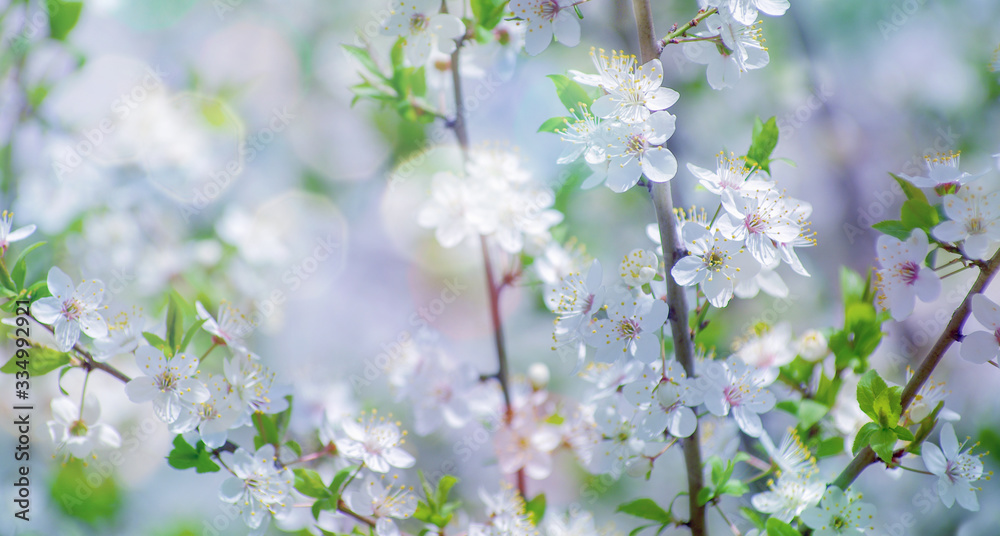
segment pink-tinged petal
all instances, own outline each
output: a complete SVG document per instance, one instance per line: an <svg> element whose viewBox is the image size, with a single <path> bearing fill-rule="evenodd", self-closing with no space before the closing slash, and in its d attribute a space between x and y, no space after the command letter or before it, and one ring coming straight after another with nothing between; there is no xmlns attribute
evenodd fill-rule
<svg viewBox="0 0 1000 536"><path fill-rule="evenodd" d="M80 327L85 334L96 339L106 337L108 333L107 323L101 315L95 311L86 311L80 316L79 321Z"/></svg>
<svg viewBox="0 0 1000 536"><path fill-rule="evenodd" d="M140 376L127 383L125 387L129 400L135 403L143 403L152 400L161 392L152 377L146 376Z"/></svg>
<svg viewBox="0 0 1000 536"><path fill-rule="evenodd" d="M941 282L939 276L930 268L923 266L919 271L918 276L913 285L917 297L922 301L927 302L931 302L937 299L941 291Z"/></svg>
<svg viewBox="0 0 1000 536"><path fill-rule="evenodd" d="M223 482L220 488L220 499L225 502L236 503L243 496L244 490L244 482L242 479L235 477L230 477Z"/></svg>
<svg viewBox="0 0 1000 536"><path fill-rule="evenodd" d="M1000 306L982 294L975 294L972 298L972 311L977 321L990 330L995 330L1000 329Z"/></svg>
<svg viewBox="0 0 1000 536"><path fill-rule="evenodd" d="M955 460L958 458L959 446L954 429L951 423L944 423L940 432L940 445L944 455L949 460Z"/></svg>
<svg viewBox="0 0 1000 536"><path fill-rule="evenodd" d="M79 418L79 409L75 403L68 397L62 397L51 400L51 409L54 419L61 424L68 426Z"/></svg>
<svg viewBox="0 0 1000 536"><path fill-rule="evenodd" d="M64 352L70 350L76 344L79 339L80 332L79 323L76 321L71 321L67 320L63 317L58 317L54 324L54 333L57 344L59 350Z"/></svg>
<svg viewBox="0 0 1000 536"><path fill-rule="evenodd" d="M525 466L525 470L528 476L534 480L542 480L548 477L552 471L552 459L550 455L546 453L537 451L529 451Z"/></svg>
<svg viewBox="0 0 1000 536"><path fill-rule="evenodd" d="M563 45L569 47L573 47L579 44L581 31L579 21L574 12L569 9L561 9L552 23L555 38Z"/></svg>
<svg viewBox="0 0 1000 536"><path fill-rule="evenodd" d="M53 297L57 298L61 302L73 295L74 290L72 280L62 270L57 267L53 266L48 273L47 280L47 285L49 290Z"/></svg>
<svg viewBox="0 0 1000 536"><path fill-rule="evenodd" d="M525 38L525 49L528 54L533 56L537 55L546 49L549 45L552 39L553 31L551 24L534 20L529 20L525 23L527 27Z"/></svg>
<svg viewBox="0 0 1000 536"><path fill-rule="evenodd" d="M921 456L924 464L928 471L937 476L944 476L947 470L947 461L939 447L929 442L925 442L922 447L921 452Z"/></svg>
<svg viewBox="0 0 1000 536"><path fill-rule="evenodd" d="M909 317L913 310L916 298L912 288L901 284L896 284L885 289L885 293L888 307L894 320L901 321Z"/></svg>

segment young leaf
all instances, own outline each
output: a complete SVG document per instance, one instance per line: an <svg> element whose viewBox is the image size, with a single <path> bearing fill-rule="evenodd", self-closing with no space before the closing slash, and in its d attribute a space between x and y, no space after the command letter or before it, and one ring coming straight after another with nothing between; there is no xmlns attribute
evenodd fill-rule
<svg viewBox="0 0 1000 536"><path fill-rule="evenodd" d="M46 4L49 8L49 16L50 38L57 40L64 40L77 23L83 6L82 2L69 2L62 0L49 0Z"/></svg>
<svg viewBox="0 0 1000 536"><path fill-rule="evenodd" d="M901 210L901 223L906 227L913 229L921 229L928 232L940 222L938 211L926 202L914 199L910 199L903 203Z"/></svg>
<svg viewBox="0 0 1000 536"><path fill-rule="evenodd" d="M186 442L182 435L177 435L172 443L174 447L169 454L167 458L169 465L177 469L195 468L197 473L213 472L217 472L221 469L211 458L210 454L206 449L204 442L198 441L197 445L193 447Z"/></svg>
<svg viewBox="0 0 1000 536"><path fill-rule="evenodd" d="M567 122L571 122L575 119L571 117L554 117L545 121L539 128L537 132L541 132L556 133L566 128Z"/></svg>
<svg viewBox="0 0 1000 536"><path fill-rule="evenodd" d="M563 75L554 74L548 76L553 82L556 88L557 94L560 100L569 111L580 111L580 105L582 104L588 108L592 105L593 99L581 85L567 77Z"/></svg>
<svg viewBox="0 0 1000 536"><path fill-rule="evenodd" d="M800 536L799 531L793 528L788 524L776 518L772 517L768 519L766 524L767 536Z"/></svg>
<svg viewBox="0 0 1000 536"><path fill-rule="evenodd" d="M671 515L654 501L648 498L642 498L619 505L615 512L621 512L631 516L654 521L661 523L668 523L672 521Z"/></svg>
<svg viewBox="0 0 1000 536"><path fill-rule="evenodd" d="M896 433L891 429L881 429L871 434L869 441L871 447L882 460L889 463L892 459L894 449L897 439Z"/></svg>
<svg viewBox="0 0 1000 536"><path fill-rule="evenodd" d="M875 398L888 387L875 370L868 370L859 381L856 392L860 408L863 412L874 420L878 419L877 413L873 409Z"/></svg>
<svg viewBox="0 0 1000 536"><path fill-rule="evenodd" d="M756 118L754 125L751 145L746 156L747 164L751 165L755 165L760 169L769 173L769 167L770 157L777 144L779 132L776 122L776 118L772 117L766 122L762 122L760 118Z"/></svg>
<svg viewBox="0 0 1000 536"><path fill-rule="evenodd" d="M19 256L15 263L11 273L11 278L17 289L23 289L24 285L27 268L26 263L27 255L31 252L47 243L45 242L37 242L26 248Z"/></svg>
<svg viewBox="0 0 1000 536"><path fill-rule="evenodd" d="M899 184L908 200L916 200L926 203L927 199L924 193L920 189L901 177L892 173L889 173L892 178Z"/></svg>
<svg viewBox="0 0 1000 536"><path fill-rule="evenodd" d="M884 234L891 236L899 240L904 241L908 238L911 232L912 228L904 225L902 221L894 220L888 220L873 224L872 228L879 231Z"/></svg>
<svg viewBox="0 0 1000 536"><path fill-rule="evenodd" d="M0 368L0 372L9 374L13 374L21 370L26 370L30 377L34 377L41 376L70 363L70 354L65 352L61 352L57 350L44 347L32 347L27 349L29 356L27 360L18 357L17 352ZM25 367L20 367L19 362L26 361Z"/></svg>
<svg viewBox="0 0 1000 536"><path fill-rule="evenodd" d="M296 468L293 471L295 477L294 486L296 490L309 497L320 499L330 497L331 493L323 483L319 474L315 471L303 468Z"/></svg>
<svg viewBox="0 0 1000 536"><path fill-rule="evenodd" d="M536 496L529 501L526 506L526 511L531 521L535 526L539 526L544 516L546 508L546 498L544 493L543 493Z"/></svg>
<svg viewBox="0 0 1000 536"><path fill-rule="evenodd" d="M881 429L877 423L869 422L864 425L859 431L855 438L852 448L852 455L856 455L858 451L869 444L872 434Z"/></svg>

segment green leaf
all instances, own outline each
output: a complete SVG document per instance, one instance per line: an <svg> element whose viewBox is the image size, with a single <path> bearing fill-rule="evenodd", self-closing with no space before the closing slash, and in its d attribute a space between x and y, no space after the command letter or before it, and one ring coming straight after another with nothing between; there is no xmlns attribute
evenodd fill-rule
<svg viewBox="0 0 1000 536"><path fill-rule="evenodd" d="M884 234L891 236L899 240L904 241L908 238L911 232L912 228L905 225L901 221L895 220L888 220L873 224L872 228L879 231Z"/></svg>
<svg viewBox="0 0 1000 536"><path fill-rule="evenodd" d="M17 288L6 269L0 266L0 285L7 289L13 293L16 293Z"/></svg>
<svg viewBox="0 0 1000 536"><path fill-rule="evenodd" d="M502 19L506 11L507 0L472 0L471 3L473 14L475 17L477 24L487 30L492 30Z"/></svg>
<svg viewBox="0 0 1000 536"><path fill-rule="evenodd" d="M891 462L897 438L896 433L891 429L881 429L872 433L869 440L870 446L883 461L887 462Z"/></svg>
<svg viewBox="0 0 1000 536"><path fill-rule="evenodd" d="M178 352L182 342L184 332L183 327L183 321L184 319L181 307L178 302L179 296L175 297L176 293L172 291L169 295L166 321L167 337L166 341L171 354L171 356Z"/></svg>
<svg viewBox="0 0 1000 536"><path fill-rule="evenodd" d="M869 422L864 425L859 431L852 446L852 455L856 455L862 448L869 445L871 436L877 431L881 431L881 427L877 423Z"/></svg>
<svg viewBox="0 0 1000 536"><path fill-rule="evenodd" d="M546 509L546 498L544 493L543 493L536 496L526 503L526 513L528 514L531 521L535 526L539 526L539 525L544 517Z"/></svg>
<svg viewBox="0 0 1000 536"><path fill-rule="evenodd" d="M351 45L343 45L343 47L349 55L359 61L360 64L370 73L374 75L384 82L388 82L389 80L380 70L377 65L372 59L368 50L364 48Z"/></svg>
<svg viewBox="0 0 1000 536"><path fill-rule="evenodd" d="M648 498L642 498L619 505L616 511L635 517L656 521L660 523L668 523L672 521L672 517L670 513L665 510L654 501Z"/></svg>
<svg viewBox="0 0 1000 536"><path fill-rule="evenodd" d="M713 498L715 494L713 489L709 487L705 487L700 489L697 497L697 502L700 507L706 504Z"/></svg>
<svg viewBox="0 0 1000 536"><path fill-rule="evenodd" d="M57 40L64 40L77 23L83 6L82 2L67 2L63 0L48 0L46 4L49 8L49 16L50 38Z"/></svg>
<svg viewBox="0 0 1000 536"><path fill-rule="evenodd" d="M876 397L888 387L875 370L870 370L862 376L858 383L856 394L860 408L863 412L874 420L878 420L878 416L873 408Z"/></svg>
<svg viewBox="0 0 1000 536"><path fill-rule="evenodd" d="M799 406L797 415L800 427L804 429L810 428L818 422L822 417L826 415L830 408L824 405L809 399L803 399Z"/></svg>
<svg viewBox="0 0 1000 536"><path fill-rule="evenodd" d="M183 338L180 344L179 352L185 352L191 341L198 331L207 320L208 319L199 319L188 329Z"/></svg>
<svg viewBox="0 0 1000 536"><path fill-rule="evenodd" d="M898 439L906 441L913 441L915 438L911 431L906 428L902 426L896 426L893 430L896 435Z"/></svg>
<svg viewBox="0 0 1000 536"><path fill-rule="evenodd" d="M221 469L212 459L203 441L198 441L194 448L186 442L182 435L177 435L172 443L174 447L169 454L167 458L169 465L177 469L195 468L197 473L217 472Z"/></svg>
<svg viewBox="0 0 1000 536"><path fill-rule="evenodd" d="M107 532L108 521L115 519L121 509L122 503L122 494L113 474L105 475L93 467L87 467L86 462L78 459L71 459L60 467L56 464L55 475L50 488L51 501L49 507L55 506L68 516L81 520L96 527L99 525L103 527L99 532Z"/></svg>
<svg viewBox="0 0 1000 536"><path fill-rule="evenodd" d="M743 482L739 480L729 480L718 488L718 495L729 495L739 497L749 492L749 487Z"/></svg>
<svg viewBox="0 0 1000 536"><path fill-rule="evenodd" d="M329 487L328 488L333 496L339 498L344 484L358 468L357 466L349 466L342 469L336 473Z"/></svg>
<svg viewBox="0 0 1000 536"><path fill-rule="evenodd" d="M26 348L28 359L19 358L16 351L3 367L0 367L0 372L12 374L25 369L30 377L38 377L70 363L70 354L45 347L36 346Z"/></svg>
<svg viewBox="0 0 1000 536"><path fill-rule="evenodd" d="M323 483L319 474L315 471L303 468L298 468L293 470L295 478L294 484L294 488L306 496L319 499L331 497L331 492Z"/></svg>
<svg viewBox="0 0 1000 536"><path fill-rule="evenodd" d="M799 401L790 399L780 401L776 405L776 409L784 411L792 415L797 415L798 411Z"/></svg>
<svg viewBox="0 0 1000 536"><path fill-rule="evenodd" d="M710 467L711 480L716 487L721 486L729 478L726 474L726 467L720 457L716 456L712 456L706 462Z"/></svg>
<svg viewBox="0 0 1000 536"><path fill-rule="evenodd" d="M167 343L157 335L149 332L142 332L143 336L151 346L158 349L166 354L168 347Z"/></svg>
<svg viewBox="0 0 1000 536"><path fill-rule="evenodd" d="M311 507L311 511L314 519L318 520L319 516L322 511L333 511L337 509L337 503L331 499L320 499L315 501Z"/></svg>
<svg viewBox="0 0 1000 536"><path fill-rule="evenodd" d="M927 203L927 199L924 193L917 187L905 179L892 173L889 173L892 178L899 184L908 200L915 200Z"/></svg>
<svg viewBox="0 0 1000 536"><path fill-rule="evenodd" d="M255 445L258 449L265 444L270 444L276 447L279 445L281 439L278 430L274 417L259 412L255 412L252 417L255 428L262 443Z"/></svg>
<svg viewBox="0 0 1000 536"><path fill-rule="evenodd" d="M921 229L929 233L931 229L939 223L939 216L937 210L925 201L911 199L904 202L901 209L901 223L905 226L912 229Z"/></svg>
<svg viewBox="0 0 1000 536"><path fill-rule="evenodd" d="M580 104L589 108L594 100L581 85L567 77L563 75L554 74L547 77L552 80L555 85L558 97L563 104L571 113L575 111L580 113Z"/></svg>
<svg viewBox="0 0 1000 536"><path fill-rule="evenodd" d="M741 506L739 509L743 517L751 522L757 529L761 530L765 530L765 525L763 520L757 512L745 506Z"/></svg>
<svg viewBox="0 0 1000 536"><path fill-rule="evenodd" d="M11 278L17 289L23 289L24 285L27 268L26 263L26 259L28 254L38 248L46 244L46 242L37 242L26 248L19 256L11 273Z"/></svg>
<svg viewBox="0 0 1000 536"><path fill-rule="evenodd" d="M788 524L776 518L772 517L767 520L766 524L767 536L801 536L799 532Z"/></svg>
<svg viewBox="0 0 1000 536"><path fill-rule="evenodd" d="M841 437L833 437L822 441L816 449L816 458L823 458L838 455L844 452L844 439Z"/></svg>
<svg viewBox="0 0 1000 536"><path fill-rule="evenodd" d="M452 488L457 484L458 480L455 476L446 474L438 481L437 488L435 492L435 501L437 505L443 505L447 502L448 496ZM544 511L544 496L542 499L543 509Z"/></svg>
<svg viewBox="0 0 1000 536"><path fill-rule="evenodd" d="M755 165L760 169L769 173L769 164L771 155L777 144L778 140L779 130L776 123L776 118L772 117L766 122L762 122L760 118L756 118L754 124L751 145L746 156L747 163L751 165Z"/></svg>
<svg viewBox="0 0 1000 536"><path fill-rule="evenodd" d="M572 122L576 119L572 117L554 117L545 121L539 128L537 132L557 133L566 128L568 122Z"/></svg>

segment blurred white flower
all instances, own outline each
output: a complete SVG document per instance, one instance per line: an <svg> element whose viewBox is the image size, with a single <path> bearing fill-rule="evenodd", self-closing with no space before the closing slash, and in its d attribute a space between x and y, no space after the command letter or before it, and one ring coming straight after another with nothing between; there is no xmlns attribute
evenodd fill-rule
<svg viewBox="0 0 1000 536"><path fill-rule="evenodd" d="M949 423L944 423L940 433L940 448L932 443L925 442L922 447L922 458L928 471L939 477L937 486L940 497L944 505L950 508L957 501L960 506L971 511L979 511L979 503L975 492L979 489L971 484L983 477L983 465L979 457L971 455L973 447L964 452L965 443L958 443L953 426Z"/></svg>
<svg viewBox="0 0 1000 536"><path fill-rule="evenodd" d="M545 518L545 533L549 536L600 536L595 524L594 517L590 512L571 509L566 516L558 515L547 515Z"/></svg>
<svg viewBox="0 0 1000 536"><path fill-rule="evenodd" d="M811 362L816 362L829 354L828 342L825 336L819 330L811 329L803 333L795 342L795 352L804 359Z"/></svg>
<svg viewBox="0 0 1000 536"><path fill-rule="evenodd" d="M404 442L405 432L400 431L398 424L387 420L384 416L380 417L374 411L369 418L364 416L357 420L346 419L341 423L342 429L346 436L336 439L336 447L345 457L363 462L366 467L377 473L387 473L391 467L408 468L415 464L415 458L400 447Z"/></svg>
<svg viewBox="0 0 1000 536"><path fill-rule="evenodd" d="M796 355L792 344L791 329L788 324L783 323L776 326L770 327L759 333L754 333L746 340L741 342L736 350L735 355L748 365L760 368L779 367L789 364L795 359Z"/></svg>
<svg viewBox="0 0 1000 536"><path fill-rule="evenodd" d="M205 321L202 325L202 329L213 335L218 343L231 347L234 353L248 353L257 360L258 356L248 351L244 339L253 332L255 326L247 317L229 303L225 301L221 302L218 309L218 321L213 317L205 308L199 300L195 305L198 318Z"/></svg>
<svg viewBox="0 0 1000 536"><path fill-rule="evenodd" d="M121 438L117 431L109 425L97 422L100 418L100 408L98 398L89 392L84 398L82 409L68 397L60 397L52 400L51 405L53 420L47 423L49 433L58 450L67 450L74 458L83 459L93 451L105 448L113 449L121 447Z"/></svg>
<svg viewBox="0 0 1000 536"><path fill-rule="evenodd" d="M665 428L673 436L678 438L691 436L697 426L697 419L691 407L701 403L700 392L690 387L683 371L676 361L672 359L666 362L665 372L659 372L647 369L638 380L624 385L622 389L625 399L636 406L644 416L640 417L643 421L643 427L656 429L659 435Z"/></svg>
<svg viewBox="0 0 1000 536"><path fill-rule="evenodd" d="M920 388L911 403L904 412L904 416L914 423L919 423L932 414L939 403L944 402L950 391L945 389L946 382L935 382L932 375ZM946 421L956 421L962 417L957 413L943 406L936 418ZM913 376L913 372L908 365L904 384L908 384Z"/></svg>
<svg viewBox="0 0 1000 536"><path fill-rule="evenodd" d="M773 479L768 481L769 491L757 493L751 497L751 503L755 509L782 521L789 522L805 510L818 504L823 495L825 487L823 482L813 481L803 475L792 473L783 473L776 483Z"/></svg>
<svg viewBox="0 0 1000 536"><path fill-rule="evenodd" d="M269 525L271 517L282 517L288 514L293 506L291 500L294 478L291 471L286 468L278 469L275 464L277 459L273 445L268 444L263 446L252 455L242 448L235 450L230 467L234 475L223 482L220 491L220 497L223 501L235 504L242 516L243 521L251 530L250 534L256 536L265 533Z"/></svg>
<svg viewBox="0 0 1000 536"><path fill-rule="evenodd" d="M926 188L934 188L939 195L953 194L959 191L963 185L985 174L989 170L985 170L972 174L960 170L960 152L950 152L924 156L928 171L926 176L913 176L904 174L900 175L917 187Z"/></svg>
<svg viewBox="0 0 1000 536"><path fill-rule="evenodd" d="M0 256L5 252L10 243L16 242L27 238L36 230L36 226L32 224L27 226L21 227L11 232L14 213L4 210L0 215Z"/></svg>
<svg viewBox="0 0 1000 536"><path fill-rule="evenodd" d="M354 513L364 516L370 516L376 521L375 532L376 536L397 536L401 534L393 519L406 519L413 515L417 507L417 500L412 493L412 489L403 486L383 485L379 479L369 477L361 487L361 491L346 491L344 499L348 506Z"/></svg>
<svg viewBox="0 0 1000 536"><path fill-rule="evenodd" d="M80 331L95 339L103 337L107 334L107 323L98 311L104 295L104 285L100 280L83 281L74 290L72 280L58 267L53 266L48 272L47 281L48 288L52 296L37 300L32 306L34 317L43 324L52 325L59 350L68 351L78 342Z"/></svg>
<svg viewBox="0 0 1000 536"><path fill-rule="evenodd" d="M276 375L260 363L250 353L240 353L223 362L224 376L229 385L229 389L237 396L241 403L242 414L234 426L245 424L251 424L252 414L256 412L267 414L273 414L283 412L288 406L288 402L285 397L287 389L283 386L274 386Z"/></svg>
<svg viewBox="0 0 1000 536"><path fill-rule="evenodd" d="M965 334L961 342L960 353L965 360L979 364L984 364L1000 355L1000 306L981 294L975 294L972 298L972 311L977 321L985 327L988 331L976 331Z"/></svg>
<svg viewBox="0 0 1000 536"><path fill-rule="evenodd" d="M983 260L990 256L992 247L1000 240L1000 192L983 193L983 186L961 188L957 193L946 195L943 200L944 211L949 220L942 222L933 228L931 234L940 241L955 244L962 241L962 252L971 259Z"/></svg>
<svg viewBox="0 0 1000 536"><path fill-rule="evenodd" d="M708 0L707 5L710 7L717 7L719 11L730 15L737 21L746 25L752 25L757 18L759 11L772 16L782 16L790 6L788 0Z"/></svg>
<svg viewBox="0 0 1000 536"><path fill-rule="evenodd" d="M480 497L485 506L485 512L489 522L482 524L474 523L469 526L468 536L537 536L537 530L527 514L524 500L518 492L504 483L496 494L489 494L484 489L480 489Z"/></svg>
<svg viewBox="0 0 1000 536"><path fill-rule="evenodd" d="M881 268L875 273L878 286L878 302L881 307L890 311L896 321L905 320L912 312L917 298L925 302L934 301L939 296L941 289L941 282L937 274L930 268L923 264L928 251L928 240L926 234L917 228L905 242L887 235L880 236L877 242L878 261Z"/></svg>
<svg viewBox="0 0 1000 536"><path fill-rule="evenodd" d="M161 351L150 346L141 346L135 350L136 363L142 374L126 383L125 390L128 397L133 403L143 403L152 401L154 411L159 419L169 424L175 422L181 415L184 403L191 404L206 402L211 395L208 389L200 380L194 378L198 371L198 358L182 352L168 360Z"/></svg>
<svg viewBox="0 0 1000 536"><path fill-rule="evenodd" d="M784 202L783 197L771 189L752 192L741 191L742 195L734 195L732 191L724 191L722 195L722 205L726 213L719 217L717 224L720 231L730 240L745 241L747 249L761 265L770 265L778 255L776 244L793 242L800 234L801 228L790 218L791 212Z"/></svg>
<svg viewBox="0 0 1000 536"><path fill-rule="evenodd" d="M813 536L835 536L845 534L856 534L863 533L867 530L874 530L874 522L875 508L871 504L860 502L860 495L846 494L836 486L830 486L826 491L820 505L802 512L800 519L809 527L813 528Z"/></svg>
<svg viewBox="0 0 1000 536"><path fill-rule="evenodd" d="M509 424L504 422L494 434L494 443L500 468L504 474L512 474L524 468L526 476L536 480L546 479L552 473L552 453L561 443L562 439L557 427L544 422L540 422L535 414L516 408Z"/></svg>
<svg viewBox="0 0 1000 536"><path fill-rule="evenodd" d="M420 67L425 65L434 48L445 54L451 54L456 48L455 39L465 34L465 26L459 18L453 15L439 12L441 4L436 0L401 0L394 3L392 15L383 23L382 32L387 35L402 36L404 40L404 49L407 60L415 67Z"/></svg>
<svg viewBox="0 0 1000 536"><path fill-rule="evenodd" d="M557 160L557 164L567 164L575 161L582 155L588 164L600 164L606 162L608 157L606 152L608 125L604 124L584 107L575 111L577 118L574 122L567 122L565 127L557 131L561 140L569 144L563 151Z"/></svg>
<svg viewBox="0 0 1000 536"><path fill-rule="evenodd" d="M130 353L138 347L139 340L145 325L145 320L140 309L133 307L131 312L123 311L114 316L108 323L108 329L106 337L95 339L94 344L96 350L93 354L95 361L103 362L112 357L119 355Z"/></svg>
<svg viewBox="0 0 1000 536"><path fill-rule="evenodd" d="M525 43L525 51L530 55L534 56L545 50L551 42L554 34L556 40L565 46L573 47L580 43L580 25L571 0L512 0L509 5L509 9L513 12L514 17L521 19L518 23L522 23L526 26Z"/></svg>

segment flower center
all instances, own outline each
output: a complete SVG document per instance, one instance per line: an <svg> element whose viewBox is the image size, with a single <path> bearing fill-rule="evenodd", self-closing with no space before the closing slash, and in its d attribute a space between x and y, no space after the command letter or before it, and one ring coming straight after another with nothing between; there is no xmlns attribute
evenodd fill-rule
<svg viewBox="0 0 1000 536"><path fill-rule="evenodd" d="M156 383L161 392L173 391L179 379L172 372L164 372L156 377Z"/></svg>
<svg viewBox="0 0 1000 536"><path fill-rule="evenodd" d="M935 192L940 196L957 193L961 185L958 181L954 182L948 182L939 184L934 187Z"/></svg>
<svg viewBox="0 0 1000 536"><path fill-rule="evenodd" d="M833 517L831 521L831 526L839 532L840 532L840 529L846 528L848 524L845 519L838 515Z"/></svg>
<svg viewBox="0 0 1000 536"><path fill-rule="evenodd" d="M429 20L424 14L416 13L410 17L410 30L411 34L415 34L424 32L428 28L429 24Z"/></svg>
<svg viewBox="0 0 1000 536"><path fill-rule="evenodd" d="M62 309L62 315L68 320L78 320L82 313L83 308L79 301L74 298L71 298L63 302Z"/></svg>
<svg viewBox="0 0 1000 536"><path fill-rule="evenodd" d="M723 254L718 250L713 248L706 257L705 261L709 270L716 272L720 271L724 265L725 260Z"/></svg>
<svg viewBox="0 0 1000 536"><path fill-rule="evenodd" d="M640 155L644 153L648 145L648 143L643 134L634 134L628 137L626 144L626 149L627 153L635 155Z"/></svg>
<svg viewBox="0 0 1000 536"><path fill-rule="evenodd" d="M85 423L81 420L77 420L72 423L70 427L69 431L71 435L81 437L87 434L88 429Z"/></svg>
<svg viewBox="0 0 1000 536"><path fill-rule="evenodd" d="M906 285L912 285L915 283L919 273L919 267L914 261L908 261L900 264L898 271L900 277Z"/></svg>
<svg viewBox="0 0 1000 536"><path fill-rule="evenodd" d="M637 338L641 330L641 329L636 321L632 319L627 319L620 322L618 327L621 337L628 339Z"/></svg>
<svg viewBox="0 0 1000 536"><path fill-rule="evenodd" d="M766 226L766 222L757 211L746 215L744 218L744 224L749 233L756 234L763 233Z"/></svg>
<svg viewBox="0 0 1000 536"><path fill-rule="evenodd" d="M544 0L538 4L536 8L536 13L540 16L550 21L552 21L558 13L560 9L558 2L554 0Z"/></svg>
<svg viewBox="0 0 1000 536"><path fill-rule="evenodd" d="M967 223L966 228L970 235L975 235L982 234L986 231L982 217L975 217L970 219Z"/></svg>

